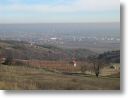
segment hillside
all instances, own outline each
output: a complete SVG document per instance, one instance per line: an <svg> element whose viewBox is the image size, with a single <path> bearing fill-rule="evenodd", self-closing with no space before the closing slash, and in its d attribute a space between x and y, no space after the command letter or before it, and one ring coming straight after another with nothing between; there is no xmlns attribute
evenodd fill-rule
<svg viewBox="0 0 128 98"><path fill-rule="evenodd" d="M9 55L13 57L15 59L27 59L25 60L29 59L48 60L65 60L75 58L79 60L84 60L87 56L96 54L95 52L85 49L68 49L62 48L55 46L45 44L43 45L30 44L30 43L18 41L5 41L1 40L0 42L0 46L1 56L6 57Z"/></svg>
<svg viewBox="0 0 128 98"><path fill-rule="evenodd" d="M15 90L19 89L26 90L38 90L36 89L45 90L110 90L119 90L120 88L120 70L118 66L118 70L115 65L119 66L121 64L114 62L110 61L110 60L115 59L120 57L119 52L117 51L106 52L101 54L98 54L86 49L67 49L51 45L46 44L42 45L31 44L26 42L14 41L2 41L1 39L0 44L0 89L11 89ZM86 61L87 57L92 57L102 58L107 61L109 58L110 64L108 63L107 62L107 66L98 67L100 65L95 65L93 61L89 62ZM96 72L97 70L95 66L100 69L99 70L99 75L100 76L96 77ZM73 63L73 59L76 59L76 68ZM6 58L4 62L2 63L3 58ZM111 62L113 66L113 67L110 66L110 65Z"/></svg>

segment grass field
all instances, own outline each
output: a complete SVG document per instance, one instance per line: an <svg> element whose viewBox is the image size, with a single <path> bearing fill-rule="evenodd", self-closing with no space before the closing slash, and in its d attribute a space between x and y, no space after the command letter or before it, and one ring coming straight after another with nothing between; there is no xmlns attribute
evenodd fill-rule
<svg viewBox="0 0 128 98"><path fill-rule="evenodd" d="M0 89L9 90L9 89L16 90L53 90L119 90L120 88L120 78L118 77L111 77L111 75L107 76L99 76L99 78L96 78L95 75L90 75L78 73L71 73L55 72L46 68L41 67L23 66L14 66L0 65Z"/></svg>

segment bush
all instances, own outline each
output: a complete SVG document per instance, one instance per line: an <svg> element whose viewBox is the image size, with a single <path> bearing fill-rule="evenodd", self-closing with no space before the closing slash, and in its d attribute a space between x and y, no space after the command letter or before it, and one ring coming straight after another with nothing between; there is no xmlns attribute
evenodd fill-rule
<svg viewBox="0 0 128 98"><path fill-rule="evenodd" d="M2 64L9 65L13 64L12 63L12 60L14 60L10 57L8 57L4 60L6 61Z"/></svg>

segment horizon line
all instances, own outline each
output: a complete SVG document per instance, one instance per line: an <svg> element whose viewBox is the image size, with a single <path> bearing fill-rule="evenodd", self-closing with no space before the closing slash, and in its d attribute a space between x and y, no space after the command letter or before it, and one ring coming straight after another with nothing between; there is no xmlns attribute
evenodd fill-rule
<svg viewBox="0 0 128 98"><path fill-rule="evenodd" d="M82 24L95 23L120 23L120 21L115 21L113 22L28 22L24 23L20 22L14 23L0 23L1 24Z"/></svg>

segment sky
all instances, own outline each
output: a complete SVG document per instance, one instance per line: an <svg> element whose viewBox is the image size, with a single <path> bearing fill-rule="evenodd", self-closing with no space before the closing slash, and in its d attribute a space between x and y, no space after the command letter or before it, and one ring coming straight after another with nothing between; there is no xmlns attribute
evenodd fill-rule
<svg viewBox="0 0 128 98"><path fill-rule="evenodd" d="M0 23L79 23L98 22L120 22L120 1L118 0L0 0Z"/></svg>

